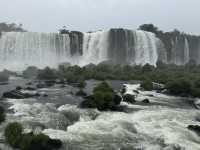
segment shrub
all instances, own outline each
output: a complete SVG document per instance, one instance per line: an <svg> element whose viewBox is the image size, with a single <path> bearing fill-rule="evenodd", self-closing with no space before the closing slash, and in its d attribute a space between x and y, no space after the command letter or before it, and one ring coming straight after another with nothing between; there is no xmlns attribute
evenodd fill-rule
<svg viewBox="0 0 200 150"><path fill-rule="evenodd" d="M178 79L175 81L171 81L167 83L166 87L169 91L171 94L180 95L191 95L192 89L192 87L191 82L185 79Z"/></svg>
<svg viewBox="0 0 200 150"><path fill-rule="evenodd" d="M119 105L121 101L121 97L116 95L115 94L113 90L106 82L102 82L93 89L93 95L87 97L87 100L83 101L80 106L83 108L97 108L99 110L111 110L115 105Z"/></svg>
<svg viewBox="0 0 200 150"><path fill-rule="evenodd" d="M84 81L80 81L78 85L79 88L81 89L85 88L86 84L86 82Z"/></svg>
<svg viewBox="0 0 200 150"><path fill-rule="evenodd" d="M43 70L39 70L37 78L41 80L53 80L57 79L56 71L48 67L47 67Z"/></svg>
<svg viewBox="0 0 200 150"><path fill-rule="evenodd" d="M19 148L21 139L22 137L22 133L23 129L21 125L22 124L16 123L18 122L15 122L11 123L6 126L5 133L5 139L8 144L14 148Z"/></svg>
<svg viewBox="0 0 200 150"><path fill-rule="evenodd" d="M38 68L34 66L32 66L28 67L24 72L23 70L23 77L28 78L33 78L37 77L38 73Z"/></svg>
<svg viewBox="0 0 200 150"><path fill-rule="evenodd" d="M143 90L149 90L147 91L153 90L153 83L149 80L148 79L144 80L141 84L141 87L145 89Z"/></svg>
<svg viewBox="0 0 200 150"><path fill-rule="evenodd" d="M93 93L98 92L109 92L113 93L114 92L112 88L110 87L108 83L104 81L105 82L103 82L98 85L93 89Z"/></svg>

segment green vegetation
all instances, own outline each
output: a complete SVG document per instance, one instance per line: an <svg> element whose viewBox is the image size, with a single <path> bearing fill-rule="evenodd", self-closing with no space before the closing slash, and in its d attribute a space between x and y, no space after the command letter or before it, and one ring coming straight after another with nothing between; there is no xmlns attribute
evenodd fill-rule
<svg viewBox="0 0 200 150"><path fill-rule="evenodd" d="M48 67L44 68L46 69L40 70L38 72L37 78L41 80L53 80L57 79L57 77L56 70L52 69Z"/></svg>
<svg viewBox="0 0 200 150"><path fill-rule="evenodd" d="M148 90L149 91L153 90L153 84L151 80L147 79L147 80L142 81L141 86L144 90Z"/></svg>
<svg viewBox="0 0 200 150"><path fill-rule="evenodd" d="M20 124L16 122L8 124L5 130L5 137L6 141L11 147L15 148L19 148L21 139L22 139L22 135L23 129L21 125L22 124Z"/></svg>
<svg viewBox="0 0 200 150"><path fill-rule="evenodd" d="M0 124L5 121L5 114L4 109L1 105L0 107Z"/></svg>
<svg viewBox="0 0 200 150"><path fill-rule="evenodd" d="M87 95L83 90L86 86L86 82L84 81L80 81L78 84L79 91L75 94L78 96L87 96Z"/></svg>
<svg viewBox="0 0 200 150"><path fill-rule="evenodd" d="M28 67L24 72L23 70L23 77L26 78L36 78L38 75L38 71L39 71L37 67L33 66Z"/></svg>
<svg viewBox="0 0 200 150"><path fill-rule="evenodd" d="M71 66L65 67L60 66L57 70L48 68L39 71L38 79L47 79L45 80L54 79L65 79L69 84L76 83L81 90L85 85L84 81L89 79L102 80L100 81L109 80L137 80L142 81L141 86L146 90L152 90L152 82L160 83L165 84L170 94L181 95L186 95L196 97L200 97L200 65L196 65L190 61L189 63L184 66L168 65L161 62L157 62L157 67L152 66L148 64L142 67L143 66L113 65L108 64L102 63L104 64L95 65L91 64L83 67L75 66ZM99 87L95 87L101 89L101 92L106 92L102 89L105 88L112 93L113 91L107 88L104 83ZM95 89L94 92L95 94Z"/></svg>
<svg viewBox="0 0 200 150"><path fill-rule="evenodd" d="M89 96L87 100L86 100L81 103L81 107L86 108L97 108L99 110L112 110L113 107L119 104L120 104L121 101L114 92L112 88L106 82L102 82L93 89L93 95Z"/></svg>
<svg viewBox="0 0 200 150"><path fill-rule="evenodd" d="M41 134L35 135L32 133L23 133L23 129L22 125L16 122L14 122L9 124L8 124L5 130L5 135L6 141L11 147L20 149L21 150L54 150L59 149L62 145L62 144L60 140L56 140L50 139L47 135Z"/></svg>

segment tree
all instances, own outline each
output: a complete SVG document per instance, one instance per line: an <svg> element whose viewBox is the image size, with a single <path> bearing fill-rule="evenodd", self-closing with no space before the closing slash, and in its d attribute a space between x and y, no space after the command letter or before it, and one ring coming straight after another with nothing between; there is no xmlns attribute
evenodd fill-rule
<svg viewBox="0 0 200 150"><path fill-rule="evenodd" d="M151 90L153 89L153 84L151 80L147 79L145 80L141 83L141 87L145 89L144 90L152 91Z"/></svg>
<svg viewBox="0 0 200 150"><path fill-rule="evenodd" d="M186 79L185 79L181 78L183 79L178 79L171 81L167 83L166 87L170 92L171 94L180 95L191 95L192 90L192 86L190 81Z"/></svg>
<svg viewBox="0 0 200 150"><path fill-rule="evenodd" d="M37 78L41 80L53 80L57 79L57 76L55 70L52 69L48 67L47 67L43 70L39 70Z"/></svg>
<svg viewBox="0 0 200 150"><path fill-rule="evenodd" d="M108 83L104 81L105 82L103 82L98 85L93 89L93 93L98 92L109 92L113 93L114 92L112 88L110 87Z"/></svg>
<svg viewBox="0 0 200 150"><path fill-rule="evenodd" d="M143 30L148 32L157 33L158 32L158 28L156 27L152 24L144 24L140 26L139 25L139 30Z"/></svg>
<svg viewBox="0 0 200 150"><path fill-rule="evenodd" d="M5 133L5 139L8 144L14 148L19 148L21 139L22 137L22 133L23 129L21 125L22 124L16 123L18 122L15 122L11 123L6 126Z"/></svg>

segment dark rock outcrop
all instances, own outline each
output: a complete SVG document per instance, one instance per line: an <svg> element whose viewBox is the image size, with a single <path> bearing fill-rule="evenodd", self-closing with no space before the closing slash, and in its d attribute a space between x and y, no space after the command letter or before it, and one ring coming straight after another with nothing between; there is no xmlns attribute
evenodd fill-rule
<svg viewBox="0 0 200 150"><path fill-rule="evenodd" d="M190 125L187 127L190 131L191 130L195 132L199 135L200 135L200 126L196 125Z"/></svg>
<svg viewBox="0 0 200 150"><path fill-rule="evenodd" d="M142 102L147 104L151 102L150 101L149 99L144 99Z"/></svg>
<svg viewBox="0 0 200 150"><path fill-rule="evenodd" d="M126 93L123 97L123 101L129 103L133 104L133 103L137 102L135 100L135 95L127 94Z"/></svg>

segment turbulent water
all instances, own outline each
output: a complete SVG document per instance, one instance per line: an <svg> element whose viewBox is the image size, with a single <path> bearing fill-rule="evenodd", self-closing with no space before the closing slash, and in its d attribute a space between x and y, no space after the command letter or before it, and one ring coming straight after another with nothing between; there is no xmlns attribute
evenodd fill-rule
<svg viewBox="0 0 200 150"><path fill-rule="evenodd" d="M199 118L200 112L191 105L188 100L180 97L167 96L153 92L145 92L141 91L137 98L137 102L133 105L122 102L122 105L126 106L126 112L100 112L94 109L82 109L78 108L75 102L71 104L68 103L69 95L66 91L70 91L71 87L67 87L64 89L58 89L58 86L50 89L41 89L41 92L54 93L55 101L47 101L43 99L38 100L36 99L28 99L20 100L8 99L3 102L9 104L7 115L7 121L1 126L1 134L7 122L18 121L22 123L26 131L34 130L35 133L42 132L48 135L52 138L57 138L62 140L63 144L63 150L200 150L200 138L196 133L187 129L187 125L200 125ZM139 85L126 84L127 93L132 93ZM63 93L65 93L65 101L59 105L57 103ZM150 99L151 104L145 104L140 101L146 98ZM75 101L78 97L73 97ZM0 145L4 149L6 148L2 145Z"/></svg>
<svg viewBox="0 0 200 150"><path fill-rule="evenodd" d="M91 63L96 64L105 61L111 60L117 63L121 63L143 65L147 63L152 65L156 65L156 63L159 58L160 53L164 54L164 48L160 49L161 42L154 34L142 31L136 31L120 29L112 29L110 30L100 31L89 33L72 32L67 34L45 33L19 32L14 32L2 33L2 36L0 38L0 68L8 68L13 70L22 69L28 66L38 66L36 67L53 66L53 67L61 63L66 62L70 62L71 64L86 65Z"/></svg>

